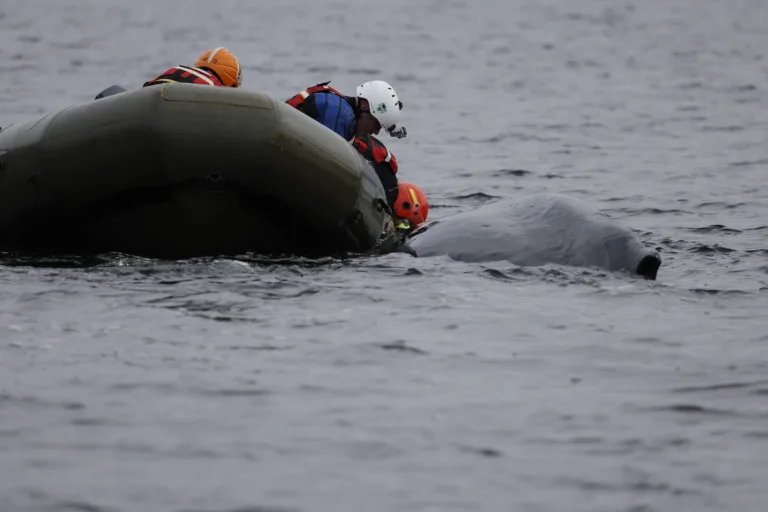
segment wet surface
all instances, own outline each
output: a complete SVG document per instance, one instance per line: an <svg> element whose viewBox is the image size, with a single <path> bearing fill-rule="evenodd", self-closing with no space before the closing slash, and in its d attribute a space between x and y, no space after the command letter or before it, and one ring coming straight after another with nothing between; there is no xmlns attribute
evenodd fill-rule
<svg viewBox="0 0 768 512"><path fill-rule="evenodd" d="M342 92L374 77L390 81L403 101L408 138L383 140L399 160L401 175L426 190L433 219L502 198L547 191L576 196L633 228L648 247L659 248L664 262L655 283L623 273L555 266L520 268L507 263L471 264L401 254L353 260L267 260L250 255L230 259L166 262L113 254L93 259L3 257L0 277L0 509L80 511L496 510L545 511L765 510L768 392L765 319L768 260L765 175L768 170L768 113L766 44L768 5L758 0L645 2L558 1L344 2L57 1L25 0L0 3L0 127L87 100L112 83L134 88L174 64L189 64L209 46L227 45L245 65L244 87L286 99L305 86L330 79Z"/></svg>

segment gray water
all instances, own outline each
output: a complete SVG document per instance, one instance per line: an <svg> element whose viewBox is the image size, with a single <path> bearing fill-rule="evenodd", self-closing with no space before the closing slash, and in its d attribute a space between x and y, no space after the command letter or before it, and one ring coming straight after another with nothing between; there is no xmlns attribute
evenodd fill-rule
<svg viewBox="0 0 768 512"><path fill-rule="evenodd" d="M0 0L0 127L87 100L112 83L134 88L175 64L190 63L206 48L225 44L245 63L244 87L284 98L328 78L343 92L376 77L392 82L404 103L408 139L384 141L400 161L401 175L425 188L434 219L496 199L546 191L576 196L635 229L648 247L658 247L664 260L657 282L586 268L463 264L444 258L415 259L403 254L366 259L268 261L252 255L229 260L155 261L114 254L96 260L3 258L0 268L0 510L5 511L617 511L763 511L768 509L768 332L764 318L768 302L768 188L768 3L761 0L599 0L305 1Z"/></svg>

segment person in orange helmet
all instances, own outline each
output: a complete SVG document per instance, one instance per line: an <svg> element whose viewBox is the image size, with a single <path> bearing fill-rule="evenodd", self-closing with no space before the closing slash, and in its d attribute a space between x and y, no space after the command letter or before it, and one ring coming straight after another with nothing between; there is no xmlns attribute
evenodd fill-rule
<svg viewBox="0 0 768 512"><path fill-rule="evenodd" d="M398 230L403 230L410 231L416 228L427 220L429 207L427 198L423 191L417 186L409 182L400 181L398 184L398 196L394 208L394 212L398 219L394 223Z"/></svg>
<svg viewBox="0 0 768 512"><path fill-rule="evenodd" d="M223 47L218 47L205 52L198 58L193 67L180 65L171 68L156 78L145 83L144 87L166 83L173 82L238 88L241 84L241 67L239 61L230 51Z"/></svg>

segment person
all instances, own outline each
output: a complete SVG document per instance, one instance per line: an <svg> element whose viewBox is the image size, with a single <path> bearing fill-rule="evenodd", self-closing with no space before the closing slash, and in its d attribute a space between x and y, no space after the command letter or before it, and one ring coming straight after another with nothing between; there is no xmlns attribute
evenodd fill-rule
<svg viewBox="0 0 768 512"><path fill-rule="evenodd" d="M355 97L346 96L328 85L330 82L321 83L302 91L285 102L332 130L349 142L372 164L385 190L389 207L393 208L398 196L398 184L396 175L398 168L397 160L381 141L375 137L383 128L391 137L402 138L408 134L404 127L398 126L403 105L393 88L387 82L377 80L364 83L357 88Z"/></svg>
<svg viewBox="0 0 768 512"><path fill-rule="evenodd" d="M242 82L241 66L238 60L230 51L223 47L219 47L204 52L191 67L182 65L172 67L159 76L143 84L144 87L172 82L239 88Z"/></svg>
<svg viewBox="0 0 768 512"><path fill-rule="evenodd" d="M402 181L398 183L398 196L394 206L394 212L398 219L395 223L399 229L406 229L410 231L416 228L427 221L429 207L427 198L423 191L413 183Z"/></svg>

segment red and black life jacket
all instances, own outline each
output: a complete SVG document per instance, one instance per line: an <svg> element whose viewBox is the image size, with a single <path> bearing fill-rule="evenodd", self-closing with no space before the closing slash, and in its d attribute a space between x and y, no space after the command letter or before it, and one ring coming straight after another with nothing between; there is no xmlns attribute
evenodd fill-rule
<svg viewBox="0 0 768 512"><path fill-rule="evenodd" d="M398 165L395 157L389 151L383 143L371 135L367 135L363 137L355 137L352 144L367 160L374 164L386 164L393 174L396 174L398 170Z"/></svg>
<svg viewBox="0 0 768 512"><path fill-rule="evenodd" d="M380 141L371 135L367 135L361 138L357 137L353 138L352 146L367 160L371 163L384 188L389 206L393 209L398 196L398 183L396 174L398 169L398 165L396 159Z"/></svg>
<svg viewBox="0 0 768 512"><path fill-rule="evenodd" d="M175 66L154 79L144 83L143 87L167 83L188 83L204 85L217 86L225 87L222 81L212 72L203 69L185 66Z"/></svg>

